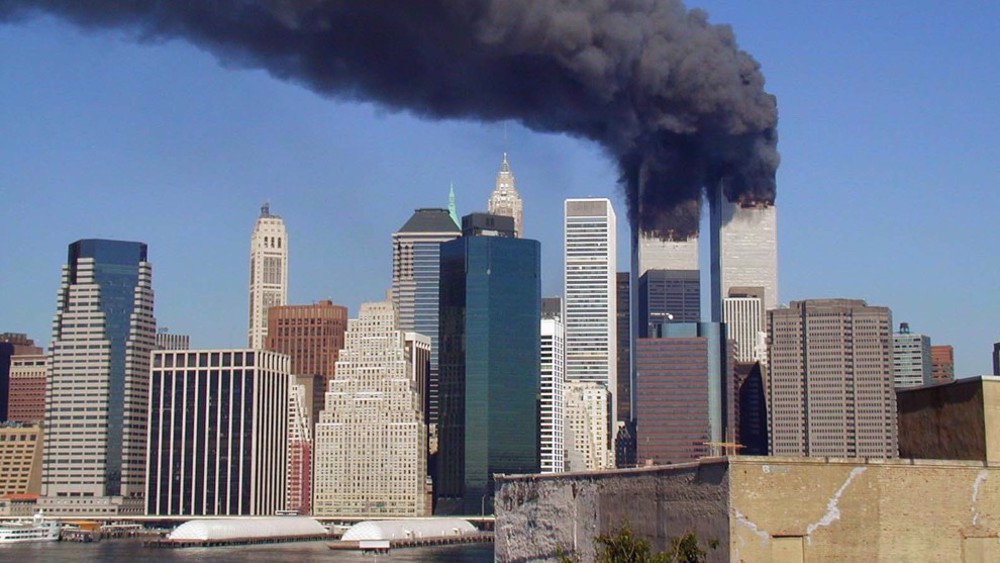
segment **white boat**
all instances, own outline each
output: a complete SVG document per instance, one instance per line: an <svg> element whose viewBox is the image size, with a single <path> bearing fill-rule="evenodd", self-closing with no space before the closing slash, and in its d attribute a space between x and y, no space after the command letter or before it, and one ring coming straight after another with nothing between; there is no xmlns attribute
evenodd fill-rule
<svg viewBox="0 0 1000 563"><path fill-rule="evenodd" d="M54 541L60 540L60 523L56 520L46 520L40 510L33 518L0 522L0 544L8 543Z"/></svg>

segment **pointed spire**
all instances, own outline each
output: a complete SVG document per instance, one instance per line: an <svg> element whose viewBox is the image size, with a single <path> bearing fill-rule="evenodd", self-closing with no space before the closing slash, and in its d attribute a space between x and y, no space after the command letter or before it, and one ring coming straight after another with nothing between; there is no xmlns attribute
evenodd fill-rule
<svg viewBox="0 0 1000 563"><path fill-rule="evenodd" d="M500 172L503 173L510 173L510 167L508 161L507 154L505 151L503 154L503 161L502 163Z"/></svg>
<svg viewBox="0 0 1000 563"><path fill-rule="evenodd" d="M460 227L461 225L458 216L457 212L456 201L453 182L451 182L450 186L448 204L449 215L456 225Z"/></svg>

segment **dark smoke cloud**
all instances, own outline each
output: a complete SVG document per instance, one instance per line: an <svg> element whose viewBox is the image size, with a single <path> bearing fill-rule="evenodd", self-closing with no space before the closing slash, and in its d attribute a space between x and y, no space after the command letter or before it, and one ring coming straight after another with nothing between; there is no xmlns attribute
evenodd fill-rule
<svg viewBox="0 0 1000 563"><path fill-rule="evenodd" d="M722 180L728 199L773 202L777 164L776 99L766 92L758 63L738 47L729 26L708 24L705 12L690 10L676 0L1 0L0 21L15 21L46 12L88 28L121 28L143 41L182 38L210 51L226 63L265 69L280 79L296 81L317 92L339 98L370 101L432 119L516 120L536 131L565 133L598 142L618 163L632 224L664 236L683 236L697 231L702 189Z"/></svg>

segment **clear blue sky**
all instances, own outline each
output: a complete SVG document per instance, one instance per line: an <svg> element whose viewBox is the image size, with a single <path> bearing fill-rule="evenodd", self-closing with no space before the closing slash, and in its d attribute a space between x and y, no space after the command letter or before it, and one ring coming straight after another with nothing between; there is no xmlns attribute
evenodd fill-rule
<svg viewBox="0 0 1000 563"><path fill-rule="evenodd" d="M291 237L290 302L301 304L328 297L356 312L360 302L381 299L391 282L391 235L417 207L446 206L449 182L454 182L460 213L484 209L505 149L525 201L525 234L542 242L544 295L561 294L562 202L566 197L607 196L615 200L624 234L625 212L612 163L587 142L496 124L424 121L369 105L329 100L258 71L224 67L206 52L179 41L135 45L118 32L86 33L47 17L0 27L0 301L0 331L24 332L47 345L67 243L82 238L118 238L149 243L159 324L192 336L195 347L244 346L246 337L249 235L263 200L285 219ZM991 343L1000 336L1000 261L997 256L1000 169L998 93L1000 89L1000 6L991 2L689 2L708 11L712 22L732 24L741 47L756 56L779 103L781 165L778 176L780 300L848 296L892 308L895 322L905 321L937 343L955 345L958 376L989 373ZM621 245L620 268L627 267L626 247Z"/></svg>

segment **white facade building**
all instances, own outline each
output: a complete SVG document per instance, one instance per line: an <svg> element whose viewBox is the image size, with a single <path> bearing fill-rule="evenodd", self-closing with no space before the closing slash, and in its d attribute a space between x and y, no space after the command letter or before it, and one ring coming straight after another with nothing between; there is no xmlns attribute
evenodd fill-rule
<svg viewBox="0 0 1000 563"><path fill-rule="evenodd" d="M312 489L312 457L313 449L311 412L307 403L306 385L292 384L289 393L289 403L287 471L288 481L286 493L286 509L301 514L307 514L311 511Z"/></svg>
<svg viewBox="0 0 1000 563"><path fill-rule="evenodd" d="M289 355L261 350L216 350L158 351L153 353L150 375L147 483L145 498L147 514L176 516L241 515L254 516L271 515L286 509L290 390L294 383Z"/></svg>
<svg viewBox="0 0 1000 563"><path fill-rule="evenodd" d="M608 469L615 467L613 451L610 440L610 411L612 403L610 394L604 384L591 382L567 382L565 390L566 434L566 471L592 471Z"/></svg>
<svg viewBox="0 0 1000 563"><path fill-rule="evenodd" d="M49 383L46 391L45 436L41 507L52 513L64 513L65 500L70 499L85 513L87 503L104 513L141 513L141 502L132 507L125 499L141 497L144 491L146 440L146 417L150 353L156 341L150 264L147 260L145 243L90 239L70 244L68 264L63 268L49 356Z"/></svg>
<svg viewBox="0 0 1000 563"><path fill-rule="evenodd" d="M727 338L736 341L736 352L735 359L740 362L766 361L766 349L760 349L760 343L766 340L765 318L762 294L752 295L748 292L735 296L723 298L723 318L727 326Z"/></svg>
<svg viewBox="0 0 1000 563"><path fill-rule="evenodd" d="M724 202L722 212L721 245L721 297L728 296L733 287L763 287L763 312L779 306L778 278L776 207L772 204L745 204Z"/></svg>
<svg viewBox="0 0 1000 563"><path fill-rule="evenodd" d="M261 209L261 214L255 225L251 239L250 255L249 320L249 347L255 349L264 349L267 333L267 311L271 306L285 305L287 301L288 273L288 238L284 223L280 217L270 213L269 204L264 204Z"/></svg>
<svg viewBox="0 0 1000 563"><path fill-rule="evenodd" d="M932 383L931 370L931 341L929 337L921 334L911 333L907 323L901 323L900 331L893 334L893 378L895 388L914 387Z"/></svg>
<svg viewBox="0 0 1000 563"><path fill-rule="evenodd" d="M523 202L516 188L516 181L508 163L507 154L504 153L501 168L497 176L495 187L488 201L488 213L495 215L513 217L515 225L515 237L521 238L524 234L523 227Z"/></svg>
<svg viewBox="0 0 1000 563"><path fill-rule="evenodd" d="M638 249L638 271L636 275L636 280L651 269L664 270L699 270L699 238L695 235L685 240L662 240L655 236L640 234Z"/></svg>
<svg viewBox="0 0 1000 563"><path fill-rule="evenodd" d="M616 249L616 216L609 199L569 199L565 201L564 245L564 321L566 344L566 382L589 382L601 384L608 390L617 390L617 348L616 281L617 258ZM612 407L611 420L616 420L616 413Z"/></svg>
<svg viewBox="0 0 1000 563"><path fill-rule="evenodd" d="M413 363L407 356L406 337L399 327L397 310L392 302L363 303L357 319L349 320L345 346L336 365L336 378L331 380L326 396L325 408L316 427L315 485L313 513L318 516L381 517L423 516L428 512L425 484L426 474L426 431L419 391L411 374Z"/></svg>
<svg viewBox="0 0 1000 563"><path fill-rule="evenodd" d="M557 315L549 318L542 318L540 327L541 343L540 363L541 367L540 385L541 389L540 422L540 465L542 474L565 471L565 456L566 448L564 440L565 408L564 331L561 320Z"/></svg>

